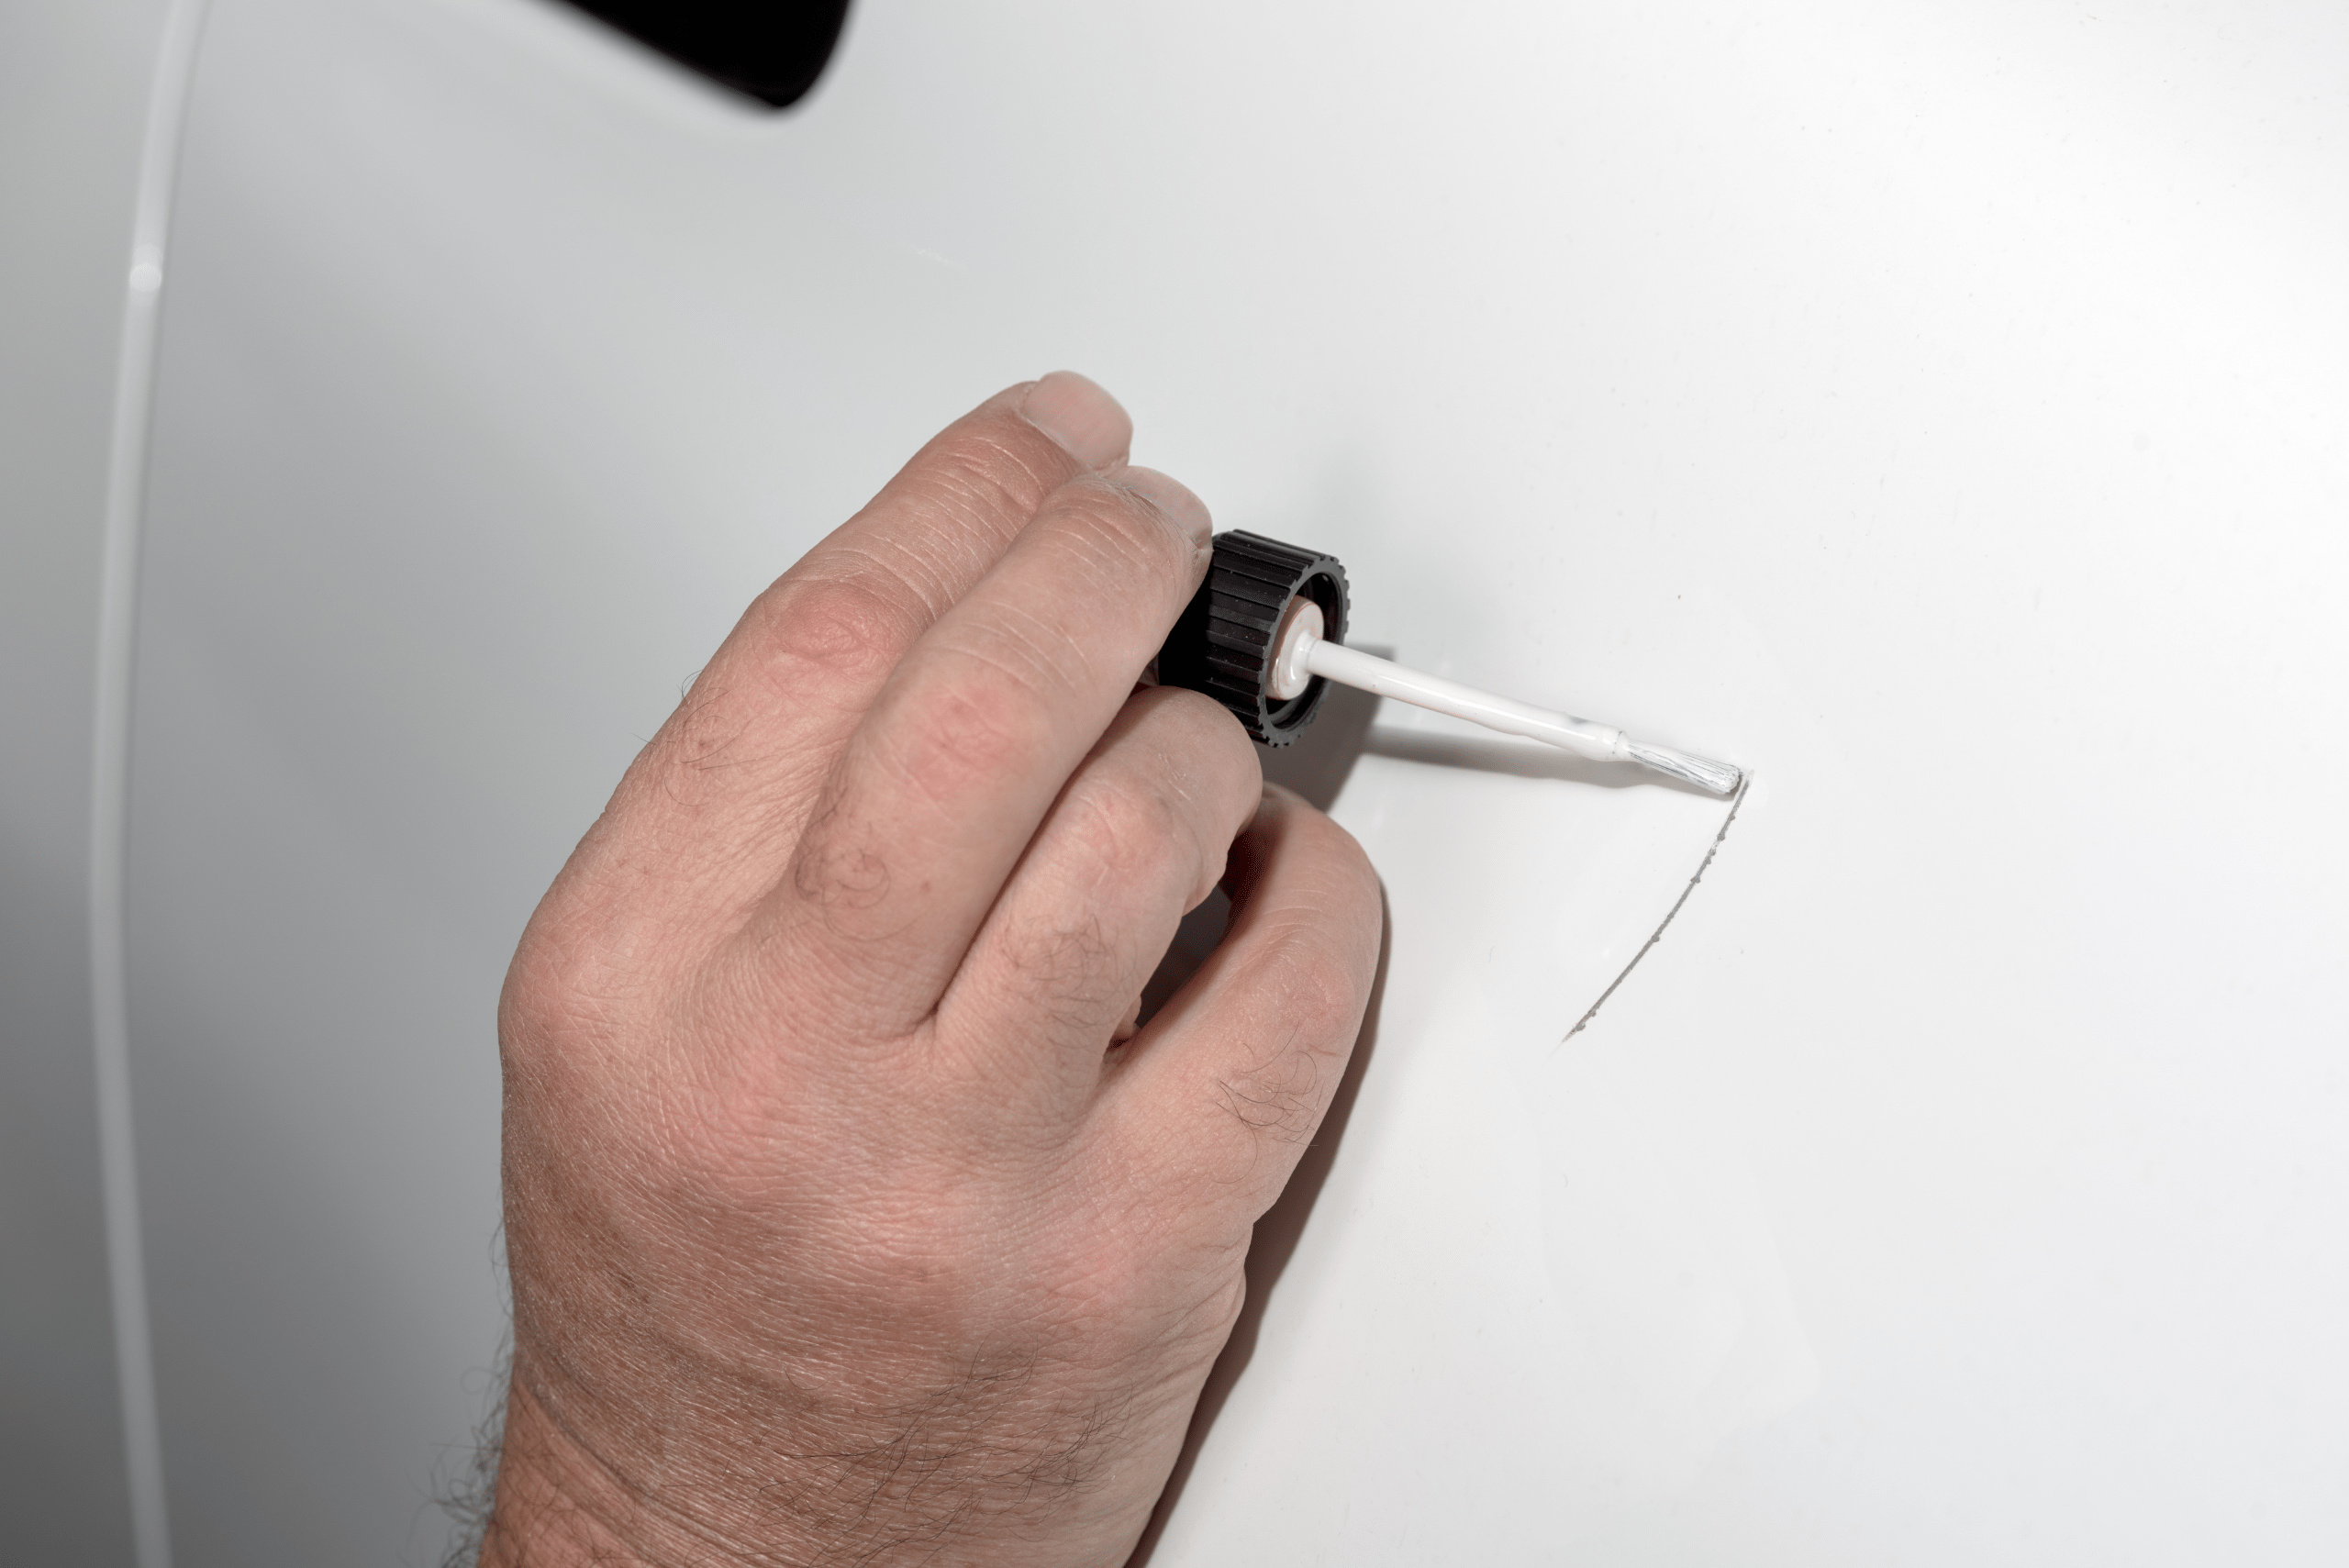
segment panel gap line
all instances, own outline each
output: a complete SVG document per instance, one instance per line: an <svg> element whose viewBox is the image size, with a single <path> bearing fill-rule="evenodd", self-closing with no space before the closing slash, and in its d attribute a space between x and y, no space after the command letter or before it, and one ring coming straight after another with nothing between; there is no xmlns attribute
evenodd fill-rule
<svg viewBox="0 0 2349 1568"><path fill-rule="evenodd" d="M172 1551L141 1224L129 1074L128 922L128 857L131 728L139 575L158 342L173 211L190 92L208 0L172 0L165 13L147 95L124 290L110 426L97 590L87 900L93 1053L104 1228L126 1475L137 1568L171 1568Z"/></svg>

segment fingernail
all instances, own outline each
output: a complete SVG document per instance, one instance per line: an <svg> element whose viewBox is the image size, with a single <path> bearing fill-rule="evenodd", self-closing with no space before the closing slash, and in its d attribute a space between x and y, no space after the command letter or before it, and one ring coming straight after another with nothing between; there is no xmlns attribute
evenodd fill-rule
<svg viewBox="0 0 2349 1568"><path fill-rule="evenodd" d="M1074 372L1055 371L1030 385L1020 406L1021 415L1088 468L1097 471L1124 461L1130 449L1131 423L1125 410L1099 385Z"/></svg>
<svg viewBox="0 0 2349 1568"><path fill-rule="evenodd" d="M1189 534L1196 547L1206 548L1210 541L1213 522L1207 506L1189 489L1164 473L1146 468L1128 467L1114 475L1115 482L1132 489L1152 503L1165 517Z"/></svg>

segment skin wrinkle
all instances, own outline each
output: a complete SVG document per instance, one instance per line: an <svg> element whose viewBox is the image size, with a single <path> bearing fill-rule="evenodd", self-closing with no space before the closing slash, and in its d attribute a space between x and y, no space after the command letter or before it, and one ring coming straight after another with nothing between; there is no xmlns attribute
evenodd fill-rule
<svg viewBox="0 0 2349 1568"><path fill-rule="evenodd" d="M996 516L1029 517L1060 482L1030 462L1022 449L1040 439L1049 446L1051 439L1019 419L1020 439L1006 439L986 424L979 424L936 453L942 462L924 466L917 493L934 504L943 498L953 521L968 526ZM1054 447L1050 448L1062 460L1055 467L1074 462ZM963 530L941 530L952 537Z"/></svg>
<svg viewBox="0 0 2349 1568"><path fill-rule="evenodd" d="M958 1519L993 1505L992 1512L1032 1512L1041 1489L1050 1489L1042 1503L1049 1508L1091 1482L1086 1458L1110 1429L1114 1418L1098 1407L1086 1410L1068 1442L1023 1446L995 1441L993 1414L1016 1403L1035 1376L1035 1362L1025 1360L988 1370L974 1362L961 1380L891 1414L881 1435L844 1447L796 1450L792 1457L826 1462L833 1471L829 1491L850 1496L858 1522L869 1521L885 1500L916 1504L934 1483L962 1484L941 1510L922 1509L927 1528L897 1540L940 1536Z"/></svg>
<svg viewBox="0 0 2349 1568"><path fill-rule="evenodd" d="M886 1414L886 1400L874 1404L875 1388L901 1385L896 1374L850 1376L846 1366L827 1355L821 1362L807 1359L822 1353L824 1347L803 1346L792 1352L813 1376L813 1382L799 1382L787 1362L764 1377L732 1374L710 1359L725 1347L665 1343L656 1346L647 1342L638 1359L646 1368L713 1371L718 1375L697 1382L673 1370L662 1372L674 1396L643 1410L649 1414L678 1403L716 1407L763 1401L778 1388L791 1396L785 1402L796 1421L816 1420L835 1428L842 1421L878 1420ZM896 1357L907 1364L936 1360L935 1355L916 1353ZM951 1390L957 1380L950 1375L941 1385ZM877 1413L867 1417L868 1406Z"/></svg>
<svg viewBox="0 0 2349 1568"><path fill-rule="evenodd" d="M1003 1373L977 1374L960 1388L942 1391L910 1424L864 1448L822 1451L801 1451L796 1457L830 1459L838 1463L832 1489L847 1488L875 1457L885 1462L885 1468L863 1497L859 1519L869 1518L909 1464L922 1470L922 1477L900 1499L909 1501L928 1481L948 1473L954 1462L998 1456L1010 1462L1005 1468L979 1471L980 1490L963 1489L937 1525L943 1529L979 1507L988 1493L1013 1492L1012 1506L1031 1504L1040 1485L1050 1484L1053 1501L1088 1483L1082 1457L1097 1444L1108 1423L1100 1414L1092 1415L1067 1446L1030 1455L989 1444L971 1445L951 1432L936 1444L922 1441L941 1408L957 1412L995 1403L980 1397ZM606 1467L613 1482L623 1490L635 1491L629 1480ZM884 1540L874 1550L886 1550L891 1542ZM719 1537L704 1535L713 1544L720 1544Z"/></svg>
<svg viewBox="0 0 2349 1568"><path fill-rule="evenodd" d="M1071 546L1084 554L1103 588L1112 587L1128 575L1127 562L1137 558L1159 557L1159 563L1183 572L1207 553L1203 541L1142 489L1115 476L1088 476L1065 486L1063 493L1083 495L1091 505L1070 507L1090 528L1070 531Z"/></svg>
<svg viewBox="0 0 2349 1568"><path fill-rule="evenodd" d="M878 540L869 557L879 570L908 584L918 597L930 625L944 616L994 566L1003 549L1019 533L1019 528L999 528L985 518L989 505L984 495L972 495L963 497L963 530L985 537L985 548L956 549L942 552L951 558L943 561L918 561L914 540ZM902 566L880 557L880 549L893 550L906 561ZM930 537L918 541L922 550L934 549Z"/></svg>
<svg viewBox="0 0 2349 1568"><path fill-rule="evenodd" d="M1041 701L1044 695L1038 672L1053 672L1074 666L1082 676L1093 674L1090 657L1062 618L1036 614L1024 606L1008 606L992 631L991 642L996 647L1027 655L1027 673L1017 673L1011 661L983 648L941 650L941 653L952 651L995 666L1008 676L1017 679Z"/></svg>
<svg viewBox="0 0 2349 1568"><path fill-rule="evenodd" d="M535 1346L527 1362L518 1343L515 1384L537 1410L547 1417L577 1454L585 1458L609 1487L632 1499L640 1507L659 1508L659 1498L642 1495L622 1470L613 1465L588 1438L563 1418L559 1405L552 1401L532 1366L539 1355Z"/></svg>
<svg viewBox="0 0 2349 1568"><path fill-rule="evenodd" d="M907 618L923 628L934 622L953 602L947 573L905 541L884 537L866 543L846 543L821 576L811 575L805 581L853 584L869 576L899 586L915 612Z"/></svg>

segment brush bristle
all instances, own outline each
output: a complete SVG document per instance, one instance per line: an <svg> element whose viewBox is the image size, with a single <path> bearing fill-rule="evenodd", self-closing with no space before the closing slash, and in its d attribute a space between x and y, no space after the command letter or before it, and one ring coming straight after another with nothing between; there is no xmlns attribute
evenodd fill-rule
<svg viewBox="0 0 2349 1568"><path fill-rule="evenodd" d="M1628 746L1632 758L1642 765L1723 796L1734 795L1742 780L1742 771L1734 766L1632 740Z"/></svg>

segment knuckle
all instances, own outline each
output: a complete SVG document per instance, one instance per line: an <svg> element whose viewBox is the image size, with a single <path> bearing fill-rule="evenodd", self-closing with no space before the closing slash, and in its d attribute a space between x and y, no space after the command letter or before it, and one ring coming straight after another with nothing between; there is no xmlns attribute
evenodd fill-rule
<svg viewBox="0 0 2349 1568"><path fill-rule="evenodd" d="M1267 1044L1247 1065L1214 1079L1215 1103L1257 1141L1297 1145L1308 1143L1320 1118L1325 1082L1335 1078L1324 1053L1307 1045L1300 1031L1295 1029Z"/></svg>
<svg viewBox="0 0 2349 1568"><path fill-rule="evenodd" d="M792 885L799 896L829 916L874 907L885 901L892 883L888 862L868 844L834 830L808 835L792 866Z"/></svg>
<svg viewBox="0 0 2349 1568"><path fill-rule="evenodd" d="M527 930L509 968L498 1002L498 1031L508 1059L557 1067L579 1062L581 1047L618 1032L647 990L647 977L617 956L578 920L538 919Z"/></svg>
<svg viewBox="0 0 2349 1568"><path fill-rule="evenodd" d="M912 629L903 608L881 587L852 580L785 580L763 594L726 652L693 682L648 751L662 787L678 804L694 804L721 786L696 775L767 764L776 759L755 745L745 752L745 737L772 734L772 719L799 710L827 690L869 688L887 674Z"/></svg>
<svg viewBox="0 0 2349 1568"><path fill-rule="evenodd" d="M997 952L1005 979L1023 1007L1062 1031L1079 1032L1095 1029L1112 1005L1110 980L1115 969L1115 948L1097 917L1065 921L1037 919L1017 922L1007 928L997 942Z"/></svg>
<svg viewBox="0 0 2349 1568"><path fill-rule="evenodd" d="M1075 851L1098 871L1125 881L1148 881L1174 859L1187 836L1185 820L1174 801L1151 782L1138 778L1107 779L1095 774L1085 777L1071 794L1065 828Z"/></svg>
<svg viewBox="0 0 2349 1568"><path fill-rule="evenodd" d="M1323 1054L1341 1054L1352 1042L1347 1037L1365 1001L1363 980L1354 967L1317 936L1317 940L1299 943L1282 976L1281 998L1285 1014L1298 1020L1301 1049Z"/></svg>
<svg viewBox="0 0 2349 1568"><path fill-rule="evenodd" d="M1046 988L1068 992L1080 989L1105 967L1110 956L1110 945L1097 919L1086 918L1073 921L1032 920L1017 924L1007 931L1004 945L1005 961L1023 980Z"/></svg>
<svg viewBox="0 0 2349 1568"><path fill-rule="evenodd" d="M1291 1049L1319 1058L1341 1059L1350 1053L1353 1032L1367 1001L1371 975L1323 909L1297 909L1264 934L1254 979L1273 1016L1286 1021Z"/></svg>
<svg viewBox="0 0 2349 1568"><path fill-rule="evenodd" d="M913 629L905 607L881 586L852 578L817 578L778 584L762 631L760 651L767 674L796 695L804 695L810 676L868 680L888 673Z"/></svg>

